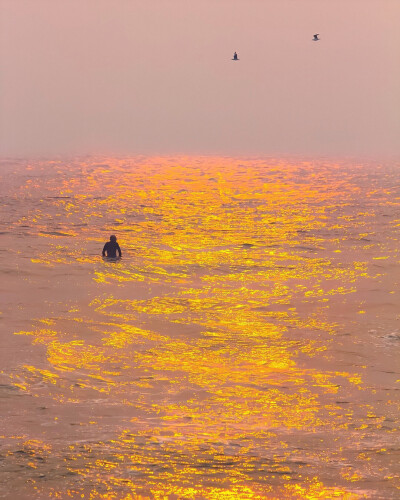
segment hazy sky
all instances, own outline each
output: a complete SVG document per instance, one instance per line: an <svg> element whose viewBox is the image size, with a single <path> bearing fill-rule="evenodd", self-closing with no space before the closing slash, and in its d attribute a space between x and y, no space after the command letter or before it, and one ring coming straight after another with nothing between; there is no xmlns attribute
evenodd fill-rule
<svg viewBox="0 0 400 500"><path fill-rule="evenodd" d="M400 0L0 0L0 155L43 155L89 153L134 154L138 153L271 154L398 156L400 152ZM230 60L235 49L240 57L239 63ZM312 42L313 33L320 33L320 42Z"/></svg>

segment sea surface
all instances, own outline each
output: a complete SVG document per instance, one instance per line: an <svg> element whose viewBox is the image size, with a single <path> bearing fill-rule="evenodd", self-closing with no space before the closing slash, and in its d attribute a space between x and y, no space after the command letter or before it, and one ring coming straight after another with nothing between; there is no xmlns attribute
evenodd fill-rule
<svg viewBox="0 0 400 500"><path fill-rule="evenodd" d="M99 158L47 161L3 160L0 165L0 405L1 409L0 498L13 499L267 499L400 499L399 461L400 319L400 163L212 157ZM111 234L116 234L123 253L121 261L102 259L101 250Z"/></svg>

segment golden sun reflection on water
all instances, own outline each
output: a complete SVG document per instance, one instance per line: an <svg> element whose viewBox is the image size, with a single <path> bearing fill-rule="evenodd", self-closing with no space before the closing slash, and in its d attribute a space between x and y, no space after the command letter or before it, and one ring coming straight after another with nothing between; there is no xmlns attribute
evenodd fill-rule
<svg viewBox="0 0 400 500"><path fill-rule="evenodd" d="M27 228L35 243L30 245L31 283L46 298L28 327L14 330L15 335L30 339L32 354L8 374L13 386L39 403L40 427L12 437L6 463L27 468L30 483L39 497L211 499L245 498L368 498L375 482L385 488L390 499L400 484L390 469L394 451L390 446L398 421L394 416L399 407L391 387L377 397L368 372L371 362L361 344L368 328L378 323L367 306L366 287L380 286L389 266L399 264L393 229L398 223L395 214L400 202L389 187L379 188L381 180L360 166L217 158L153 159L82 161L74 165L48 164L34 166L46 182L28 178L17 193L26 204L25 212L16 216L12 228ZM110 233L116 233L124 254L121 261L104 261L98 256ZM382 207L390 214L383 233L379 217Z"/></svg>

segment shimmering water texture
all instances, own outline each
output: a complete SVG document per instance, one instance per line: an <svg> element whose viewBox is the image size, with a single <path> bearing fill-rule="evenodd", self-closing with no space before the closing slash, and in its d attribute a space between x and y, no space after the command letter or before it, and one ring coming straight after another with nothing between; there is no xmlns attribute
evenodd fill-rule
<svg viewBox="0 0 400 500"><path fill-rule="evenodd" d="M0 496L4 498L167 499L316 499L399 498L399 369L400 321L399 295L400 165L390 165L178 157L174 158L94 159L66 162L3 162L1 169L1 377L2 435ZM117 263L101 259L102 246L114 232L124 253Z"/></svg>

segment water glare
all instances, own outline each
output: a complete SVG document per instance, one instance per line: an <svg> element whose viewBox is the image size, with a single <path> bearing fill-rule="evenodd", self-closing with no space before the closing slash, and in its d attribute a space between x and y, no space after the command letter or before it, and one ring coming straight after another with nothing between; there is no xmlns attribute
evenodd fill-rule
<svg viewBox="0 0 400 500"><path fill-rule="evenodd" d="M400 177L398 165L192 157L138 159L88 158L71 161L3 162L1 168L2 307L0 317L2 340L0 391L3 414L1 463L5 480L0 487L0 496L7 498L168 499L399 498L399 424L399 279ZM124 255L119 262L102 260L101 251L110 234L116 234Z"/></svg>

